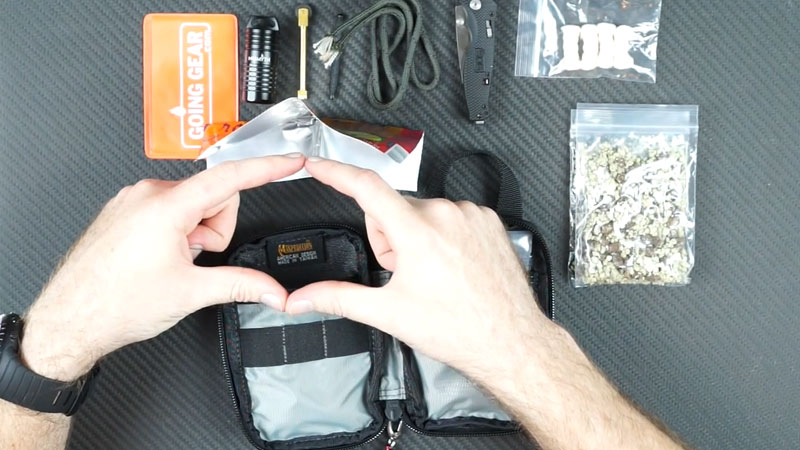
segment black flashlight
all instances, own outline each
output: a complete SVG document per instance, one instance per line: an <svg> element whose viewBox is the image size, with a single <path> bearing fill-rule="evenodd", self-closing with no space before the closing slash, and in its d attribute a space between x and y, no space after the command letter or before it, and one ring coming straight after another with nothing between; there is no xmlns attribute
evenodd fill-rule
<svg viewBox="0 0 800 450"><path fill-rule="evenodd" d="M251 103L260 103L264 104L273 103L272 98L275 87L275 62L273 58L273 50L279 29L277 18L270 16L251 16L247 24L245 36L245 56L242 87L242 97L244 101Z"/></svg>

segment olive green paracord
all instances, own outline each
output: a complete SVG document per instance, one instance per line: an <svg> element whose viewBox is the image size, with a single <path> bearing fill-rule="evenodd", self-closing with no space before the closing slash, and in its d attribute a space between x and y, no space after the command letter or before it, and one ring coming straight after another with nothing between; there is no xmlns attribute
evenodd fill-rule
<svg viewBox="0 0 800 450"><path fill-rule="evenodd" d="M417 0L379 0L375 4L356 15L327 35L313 46L317 54L327 69L343 51L347 42L357 30L367 23L372 22L370 41L371 72L367 84L367 95L371 104L378 109L387 110L396 108L402 100L410 83L422 90L431 90L438 84L440 73L439 63L434 50L424 28L421 8ZM417 74L414 60L419 44L429 59L433 75L431 81L422 81ZM398 80L391 65L391 55L405 42L406 51L401 74ZM391 40L388 34L389 18L394 18L398 23L397 31ZM381 70L391 92L387 95L382 91Z"/></svg>

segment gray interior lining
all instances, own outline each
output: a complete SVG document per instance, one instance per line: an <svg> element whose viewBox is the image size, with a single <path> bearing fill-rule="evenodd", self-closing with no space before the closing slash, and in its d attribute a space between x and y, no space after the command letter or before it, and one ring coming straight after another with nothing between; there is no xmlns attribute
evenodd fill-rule
<svg viewBox="0 0 800 450"><path fill-rule="evenodd" d="M403 357L398 340L390 337L390 342L386 357L386 369L381 381L379 400L393 400L406 398L404 373L403 366Z"/></svg>
<svg viewBox="0 0 800 450"><path fill-rule="evenodd" d="M510 417L500 407L495 401L489 398L475 385L457 371L444 364L430 358L415 351L414 353L420 376L429 418L434 420L449 419L459 417L476 417L509 421Z"/></svg>
<svg viewBox="0 0 800 450"><path fill-rule="evenodd" d="M372 362L368 352L353 355L300 363L268 367L244 368L251 399L253 423L264 441L276 441L337 433L361 431L369 426L372 420L365 403L367 380ZM343 320L336 316L314 313L292 316L258 304L238 304L238 310L241 329L275 327L315 322L323 320Z"/></svg>
<svg viewBox="0 0 800 450"><path fill-rule="evenodd" d="M333 358L298 364L244 369L251 395L253 423L263 439L269 441L284 440L346 432L356 432L367 428L373 420L366 407L364 399L371 362L369 353Z"/></svg>
<svg viewBox="0 0 800 450"><path fill-rule="evenodd" d="M277 311L265 305L259 304L238 304L237 307L239 315L240 324L240 328L244 329L253 328L264 328L288 325L302 324L326 320L336 320L341 319L341 317L313 312L297 315L292 315Z"/></svg>

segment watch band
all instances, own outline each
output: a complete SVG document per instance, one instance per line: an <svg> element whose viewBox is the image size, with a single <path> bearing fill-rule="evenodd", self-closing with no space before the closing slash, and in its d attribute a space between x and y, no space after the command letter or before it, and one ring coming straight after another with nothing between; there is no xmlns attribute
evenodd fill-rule
<svg viewBox="0 0 800 450"><path fill-rule="evenodd" d="M73 382L62 382L37 375L22 364L19 354L20 337L22 329L22 319L15 314L0 315L0 398L28 409L48 413L62 413L69 416L76 412L85 398L93 378L98 371L97 365L87 374Z"/></svg>

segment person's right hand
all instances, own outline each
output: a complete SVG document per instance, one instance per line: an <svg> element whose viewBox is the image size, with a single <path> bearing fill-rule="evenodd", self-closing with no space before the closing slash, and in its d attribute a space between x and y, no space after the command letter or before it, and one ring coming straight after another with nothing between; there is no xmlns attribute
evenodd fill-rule
<svg viewBox="0 0 800 450"><path fill-rule="evenodd" d="M342 316L379 328L429 356L452 366L483 386L528 430L543 449L681 449L682 445L628 402L590 361L567 331L545 317L539 308L501 222L493 211L465 202L454 203L444 200L417 200L402 197L372 172L326 160L308 159L305 167L313 177L355 199L365 212L369 240L380 264L394 273L390 283L380 288L330 281L311 284L288 295L287 312L300 313L311 309Z"/></svg>
<svg viewBox="0 0 800 450"><path fill-rule="evenodd" d="M287 312L297 314L312 310L341 316L373 326L398 338L417 350L479 379L503 369L509 359L508 350L549 322L537 305L523 269L514 252L502 223L493 210L467 202L454 203L443 199L421 200L402 197L374 172L327 160L309 158L305 167L314 178L355 199L365 213L368 237L379 263L394 276L385 287L375 288L343 282L326 281L309 285L292 293L287 300Z"/></svg>

